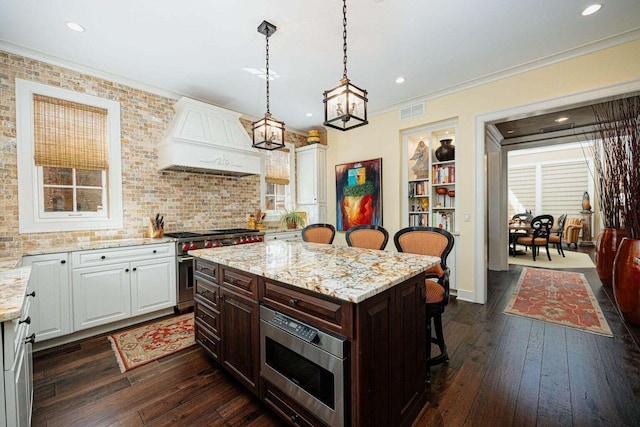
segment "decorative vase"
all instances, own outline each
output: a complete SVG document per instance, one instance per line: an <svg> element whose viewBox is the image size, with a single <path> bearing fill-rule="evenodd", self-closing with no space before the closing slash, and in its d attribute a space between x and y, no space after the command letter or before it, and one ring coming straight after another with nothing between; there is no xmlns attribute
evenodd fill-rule
<svg viewBox="0 0 640 427"><path fill-rule="evenodd" d="M626 231L621 229L605 228L599 234L596 240L596 249L595 253L596 263L596 269L599 277L603 285L608 287L612 287L612 281L614 260L619 247L623 239L626 235Z"/></svg>
<svg viewBox="0 0 640 427"><path fill-rule="evenodd" d="M451 143L454 139L443 139L439 141L441 145L435 150L435 154L436 158L440 161L450 161L455 159L455 146L452 146Z"/></svg>
<svg viewBox="0 0 640 427"><path fill-rule="evenodd" d="M319 131L317 130L309 130L307 140L308 144L312 144L319 143L320 141Z"/></svg>
<svg viewBox="0 0 640 427"><path fill-rule="evenodd" d="M620 312L625 320L634 325L640 325L640 240L624 237L620 244L614 261L613 274L613 291L616 303Z"/></svg>
<svg viewBox="0 0 640 427"><path fill-rule="evenodd" d="M582 212L586 213L591 211L590 198L589 194L586 190L583 195L582 202Z"/></svg>

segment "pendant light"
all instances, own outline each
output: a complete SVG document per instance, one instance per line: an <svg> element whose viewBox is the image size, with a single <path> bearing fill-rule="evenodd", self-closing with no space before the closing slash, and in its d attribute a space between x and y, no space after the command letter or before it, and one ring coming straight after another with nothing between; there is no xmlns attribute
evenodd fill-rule
<svg viewBox="0 0 640 427"><path fill-rule="evenodd" d="M284 123L273 118L270 113L269 102L269 83L269 37L276 32L277 27L267 21L263 21L258 28L258 32L265 35L266 39L266 92L267 110L264 118L252 123L253 140L252 147L271 151L284 147Z"/></svg>
<svg viewBox="0 0 640 427"><path fill-rule="evenodd" d="M324 125L344 131L368 124L367 117L367 91L351 84L347 76L347 31L346 0L343 0L343 55L344 73L339 86L324 92Z"/></svg>

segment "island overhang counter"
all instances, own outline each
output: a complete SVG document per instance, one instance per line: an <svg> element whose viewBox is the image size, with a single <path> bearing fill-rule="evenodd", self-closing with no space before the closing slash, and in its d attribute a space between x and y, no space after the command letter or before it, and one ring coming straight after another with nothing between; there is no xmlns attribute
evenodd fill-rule
<svg viewBox="0 0 640 427"><path fill-rule="evenodd" d="M196 250L188 253L194 257L196 340L217 361L292 425L323 425L321 414L308 411L305 402L259 374L264 363L265 339L260 327L260 305L320 331L345 338L344 390L337 390L335 398L342 414L339 425L411 425L426 402L426 353L425 349L426 319L424 300L424 272L441 260L437 257L292 241L274 241L260 244ZM335 418L328 422L324 417L324 424L334 424Z"/></svg>

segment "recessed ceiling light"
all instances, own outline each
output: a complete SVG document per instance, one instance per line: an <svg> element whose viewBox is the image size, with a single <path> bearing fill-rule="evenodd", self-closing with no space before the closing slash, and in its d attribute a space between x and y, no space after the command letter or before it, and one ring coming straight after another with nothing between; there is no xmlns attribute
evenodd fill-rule
<svg viewBox="0 0 640 427"><path fill-rule="evenodd" d="M313 115L313 114L309 112L310 113L306 113L306 117L312 117Z"/></svg>
<svg viewBox="0 0 640 427"><path fill-rule="evenodd" d="M512 130L509 130L508 129L507 134L512 134L516 131Z"/></svg>
<svg viewBox="0 0 640 427"><path fill-rule="evenodd" d="M556 121L554 122L561 123L568 120L570 118L566 117L560 117L554 120Z"/></svg>
<svg viewBox="0 0 640 427"><path fill-rule="evenodd" d="M403 77L399 77L394 81L398 84L401 84L405 82L405 78Z"/></svg>
<svg viewBox="0 0 640 427"><path fill-rule="evenodd" d="M77 32L84 32L85 30L85 28L81 25L77 23L73 22L67 22L66 25L70 30Z"/></svg>
<svg viewBox="0 0 640 427"><path fill-rule="evenodd" d="M593 4L584 9L581 14L583 15L581 16L588 16L593 14L600 10L602 6L601 4Z"/></svg>

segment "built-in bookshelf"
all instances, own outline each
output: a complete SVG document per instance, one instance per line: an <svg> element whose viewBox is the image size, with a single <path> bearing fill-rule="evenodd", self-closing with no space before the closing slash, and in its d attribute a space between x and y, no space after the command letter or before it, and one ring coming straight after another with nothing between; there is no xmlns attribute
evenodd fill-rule
<svg viewBox="0 0 640 427"><path fill-rule="evenodd" d="M407 137L406 158L406 166L408 199L406 207L408 226L432 226L442 228L452 232L456 231L456 202L455 197L456 167L455 156L452 160L440 161L436 156L436 150L441 146L440 141L444 139L455 141L455 126L446 126L442 128L427 130L422 135ZM455 147L454 141L451 146Z"/></svg>

